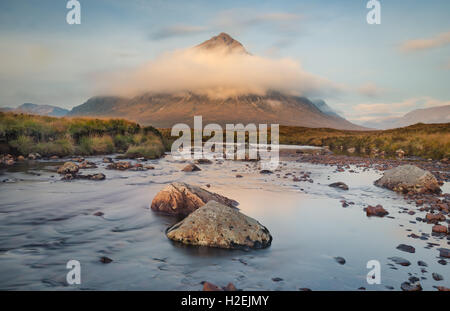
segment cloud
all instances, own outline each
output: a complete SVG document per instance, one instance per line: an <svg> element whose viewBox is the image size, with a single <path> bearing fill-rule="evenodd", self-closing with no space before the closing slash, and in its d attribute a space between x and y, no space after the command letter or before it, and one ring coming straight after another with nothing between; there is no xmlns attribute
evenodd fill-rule
<svg viewBox="0 0 450 311"><path fill-rule="evenodd" d="M376 98L381 96L384 92L385 90L379 87L374 83L370 82L369 82L362 85L358 88L358 92L362 95L372 98Z"/></svg>
<svg viewBox="0 0 450 311"><path fill-rule="evenodd" d="M416 109L437 107L440 106L450 105L450 101L436 99L428 96L421 97L416 97L407 99L399 102L389 103L358 104L352 108L352 112L347 115L350 120L357 121L384 120L395 117L400 117L409 112Z"/></svg>
<svg viewBox="0 0 450 311"><path fill-rule="evenodd" d="M267 58L241 53L228 53L220 49L206 50L195 48L190 48L164 54L133 70L112 73L100 79L102 92L114 93L118 95L130 97L148 92L159 93L169 93L189 91L221 98L249 93L263 95L268 91L277 91L300 96L318 96L337 93L340 88L328 80L309 73L302 69L300 63L291 59L277 59Z"/></svg>
<svg viewBox="0 0 450 311"><path fill-rule="evenodd" d="M425 39L418 39L410 40L403 42L400 46L400 50L404 52L411 52L424 50L441 47L450 44L450 32L444 32L446 33L441 33L431 38Z"/></svg>
<svg viewBox="0 0 450 311"><path fill-rule="evenodd" d="M151 35L151 38L155 40L159 40L168 38L184 36L192 34L195 34L202 33L208 30L206 27L201 26L179 25L173 25L175 26L171 26L160 29Z"/></svg>

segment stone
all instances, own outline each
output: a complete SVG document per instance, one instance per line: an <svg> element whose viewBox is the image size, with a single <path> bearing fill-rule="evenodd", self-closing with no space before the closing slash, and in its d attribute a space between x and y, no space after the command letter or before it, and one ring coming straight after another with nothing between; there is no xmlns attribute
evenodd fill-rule
<svg viewBox="0 0 450 311"><path fill-rule="evenodd" d="M442 225L434 225L432 228L432 232L435 233L439 233L446 234L448 232L448 228Z"/></svg>
<svg viewBox="0 0 450 311"><path fill-rule="evenodd" d="M105 256L104 256L100 258L100 262L105 263L103 264L108 264L112 262L113 260Z"/></svg>
<svg viewBox="0 0 450 311"><path fill-rule="evenodd" d="M168 185L157 194L152 201L151 208L154 211L161 212L172 215L186 216L210 201L213 200L230 207L235 207L239 204L236 201L215 193L208 191L197 186L191 185L184 183L176 182Z"/></svg>
<svg viewBox="0 0 450 311"><path fill-rule="evenodd" d="M411 263L407 260L403 258L399 257L389 257L391 258L387 258L392 261L396 264L403 266L409 266Z"/></svg>
<svg viewBox="0 0 450 311"><path fill-rule="evenodd" d="M261 170L260 173L261 174L273 174L273 172L269 170L263 169L265 170Z"/></svg>
<svg viewBox="0 0 450 311"><path fill-rule="evenodd" d="M405 282L401 284L401 289L404 291L422 291L422 288L420 284L418 284L414 285L408 282Z"/></svg>
<svg viewBox="0 0 450 311"><path fill-rule="evenodd" d="M432 273L432 276L435 281L440 281L444 279L443 276L437 273Z"/></svg>
<svg viewBox="0 0 450 311"><path fill-rule="evenodd" d="M426 262L422 261L418 261L417 265L418 264L420 266L427 267L428 266Z"/></svg>
<svg viewBox="0 0 450 311"><path fill-rule="evenodd" d="M440 257L450 258L450 249L442 248L439 249L440 253Z"/></svg>
<svg viewBox="0 0 450 311"><path fill-rule="evenodd" d="M428 223L436 223L440 221L445 221L446 217L441 213L436 214L428 213L426 215L426 219Z"/></svg>
<svg viewBox="0 0 450 311"><path fill-rule="evenodd" d="M272 237L267 228L262 225L256 220L241 213L238 210L214 201L209 201L207 204L197 209L180 222L175 224L167 229L166 234L168 238L174 241L190 245L204 246L231 249L246 249L250 248L255 249L265 248L271 245Z"/></svg>
<svg viewBox="0 0 450 311"><path fill-rule="evenodd" d="M342 257L334 257L335 261L342 265L344 265L346 262L346 260Z"/></svg>
<svg viewBox="0 0 450 311"><path fill-rule="evenodd" d="M384 216L389 214L381 205L371 206L370 205L365 209L366 211L366 215L369 217L373 216L380 217L384 217Z"/></svg>
<svg viewBox="0 0 450 311"><path fill-rule="evenodd" d="M335 183L329 184L329 187L340 188L338 189L345 190L349 190L349 188L345 183L341 182L337 182Z"/></svg>
<svg viewBox="0 0 450 311"><path fill-rule="evenodd" d="M62 166L58 168L57 172L62 175L68 174L72 174L73 175L77 173L79 169L78 165L72 162L65 162Z"/></svg>
<svg viewBox="0 0 450 311"><path fill-rule="evenodd" d="M189 164L185 166L182 170L182 171L187 172L201 171L201 170L197 165L193 164Z"/></svg>
<svg viewBox="0 0 450 311"><path fill-rule="evenodd" d="M207 159L198 159L193 162L196 164L212 164L213 162L211 160Z"/></svg>
<svg viewBox="0 0 450 311"><path fill-rule="evenodd" d="M123 161L119 161L121 162L115 162L108 164L106 168L108 169L119 170L127 170L132 168L133 166L131 162Z"/></svg>
<svg viewBox="0 0 450 311"><path fill-rule="evenodd" d="M411 253L415 253L415 248L409 245L403 244L401 244L397 246L397 250L398 249L405 252Z"/></svg>
<svg viewBox="0 0 450 311"><path fill-rule="evenodd" d="M375 185L389 189L397 192L406 193L410 192L413 193L440 193L441 190L437 180L432 173L413 165L403 165L392 169L385 171L383 177L375 181Z"/></svg>

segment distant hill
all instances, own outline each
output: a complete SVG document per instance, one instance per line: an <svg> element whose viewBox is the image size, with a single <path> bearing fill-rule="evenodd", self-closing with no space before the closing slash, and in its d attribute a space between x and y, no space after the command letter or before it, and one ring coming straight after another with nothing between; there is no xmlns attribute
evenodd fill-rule
<svg viewBox="0 0 450 311"><path fill-rule="evenodd" d="M6 111L23 113L39 115L60 117L69 114L69 110L62 108L54 106L48 105L40 105L29 103L25 103L16 108L12 108L8 107L2 108L0 110L6 112Z"/></svg>
<svg viewBox="0 0 450 311"><path fill-rule="evenodd" d="M450 105L446 105L444 106L433 107L431 108L417 109L410 112L399 118L389 118L381 120L368 122L364 123L363 125L370 128L385 129L389 129L403 127L419 123L431 124L438 123L450 123Z"/></svg>
<svg viewBox="0 0 450 311"><path fill-rule="evenodd" d="M195 115L202 116L204 123L217 123L223 125L229 123L267 123L297 126L360 130L365 129L348 121L338 115L323 101L312 102L308 98L293 96L274 91L270 91L263 95L248 94L223 98L213 98L187 90L177 94L147 93L131 98L125 98L110 96L99 96L91 98L83 104L73 108L69 115L74 116L93 116L122 117L146 125L152 125L158 127L171 127L178 123L192 124ZM253 56L247 52L243 45L227 34L222 33L194 47L210 53L220 52L242 54Z"/></svg>

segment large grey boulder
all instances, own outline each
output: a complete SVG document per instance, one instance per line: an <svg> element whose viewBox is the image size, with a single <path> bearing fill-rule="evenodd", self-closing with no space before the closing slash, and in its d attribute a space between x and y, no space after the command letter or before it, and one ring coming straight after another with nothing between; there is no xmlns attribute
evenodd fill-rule
<svg viewBox="0 0 450 311"><path fill-rule="evenodd" d="M247 216L235 209L219 203L215 201L210 201L205 205L192 213L180 222L168 228L166 232L168 239L190 245L204 246L229 249L250 248L263 248L267 247L271 244L272 238L267 228L254 219Z"/></svg>
<svg viewBox="0 0 450 311"><path fill-rule="evenodd" d="M234 207L238 205L236 201L215 193L206 190L199 187L179 182L175 182L168 185L155 196L151 204L151 209L155 211L161 212L172 215L186 216L207 203L212 200L219 202L230 207Z"/></svg>
<svg viewBox="0 0 450 311"><path fill-rule="evenodd" d="M394 191L405 193L409 192L418 193L440 193L441 191L437 179L430 172L413 165L403 165L392 169L385 171L383 177L375 181L375 185L387 188Z"/></svg>

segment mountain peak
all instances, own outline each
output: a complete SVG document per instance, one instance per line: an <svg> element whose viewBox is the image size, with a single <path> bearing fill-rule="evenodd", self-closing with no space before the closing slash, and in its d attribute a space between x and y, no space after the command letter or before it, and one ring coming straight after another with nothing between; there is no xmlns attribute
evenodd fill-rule
<svg viewBox="0 0 450 311"><path fill-rule="evenodd" d="M242 44L236 40L232 38L229 34L223 32L218 35L213 37L197 46L197 48L208 50L222 49L229 53L248 53Z"/></svg>

